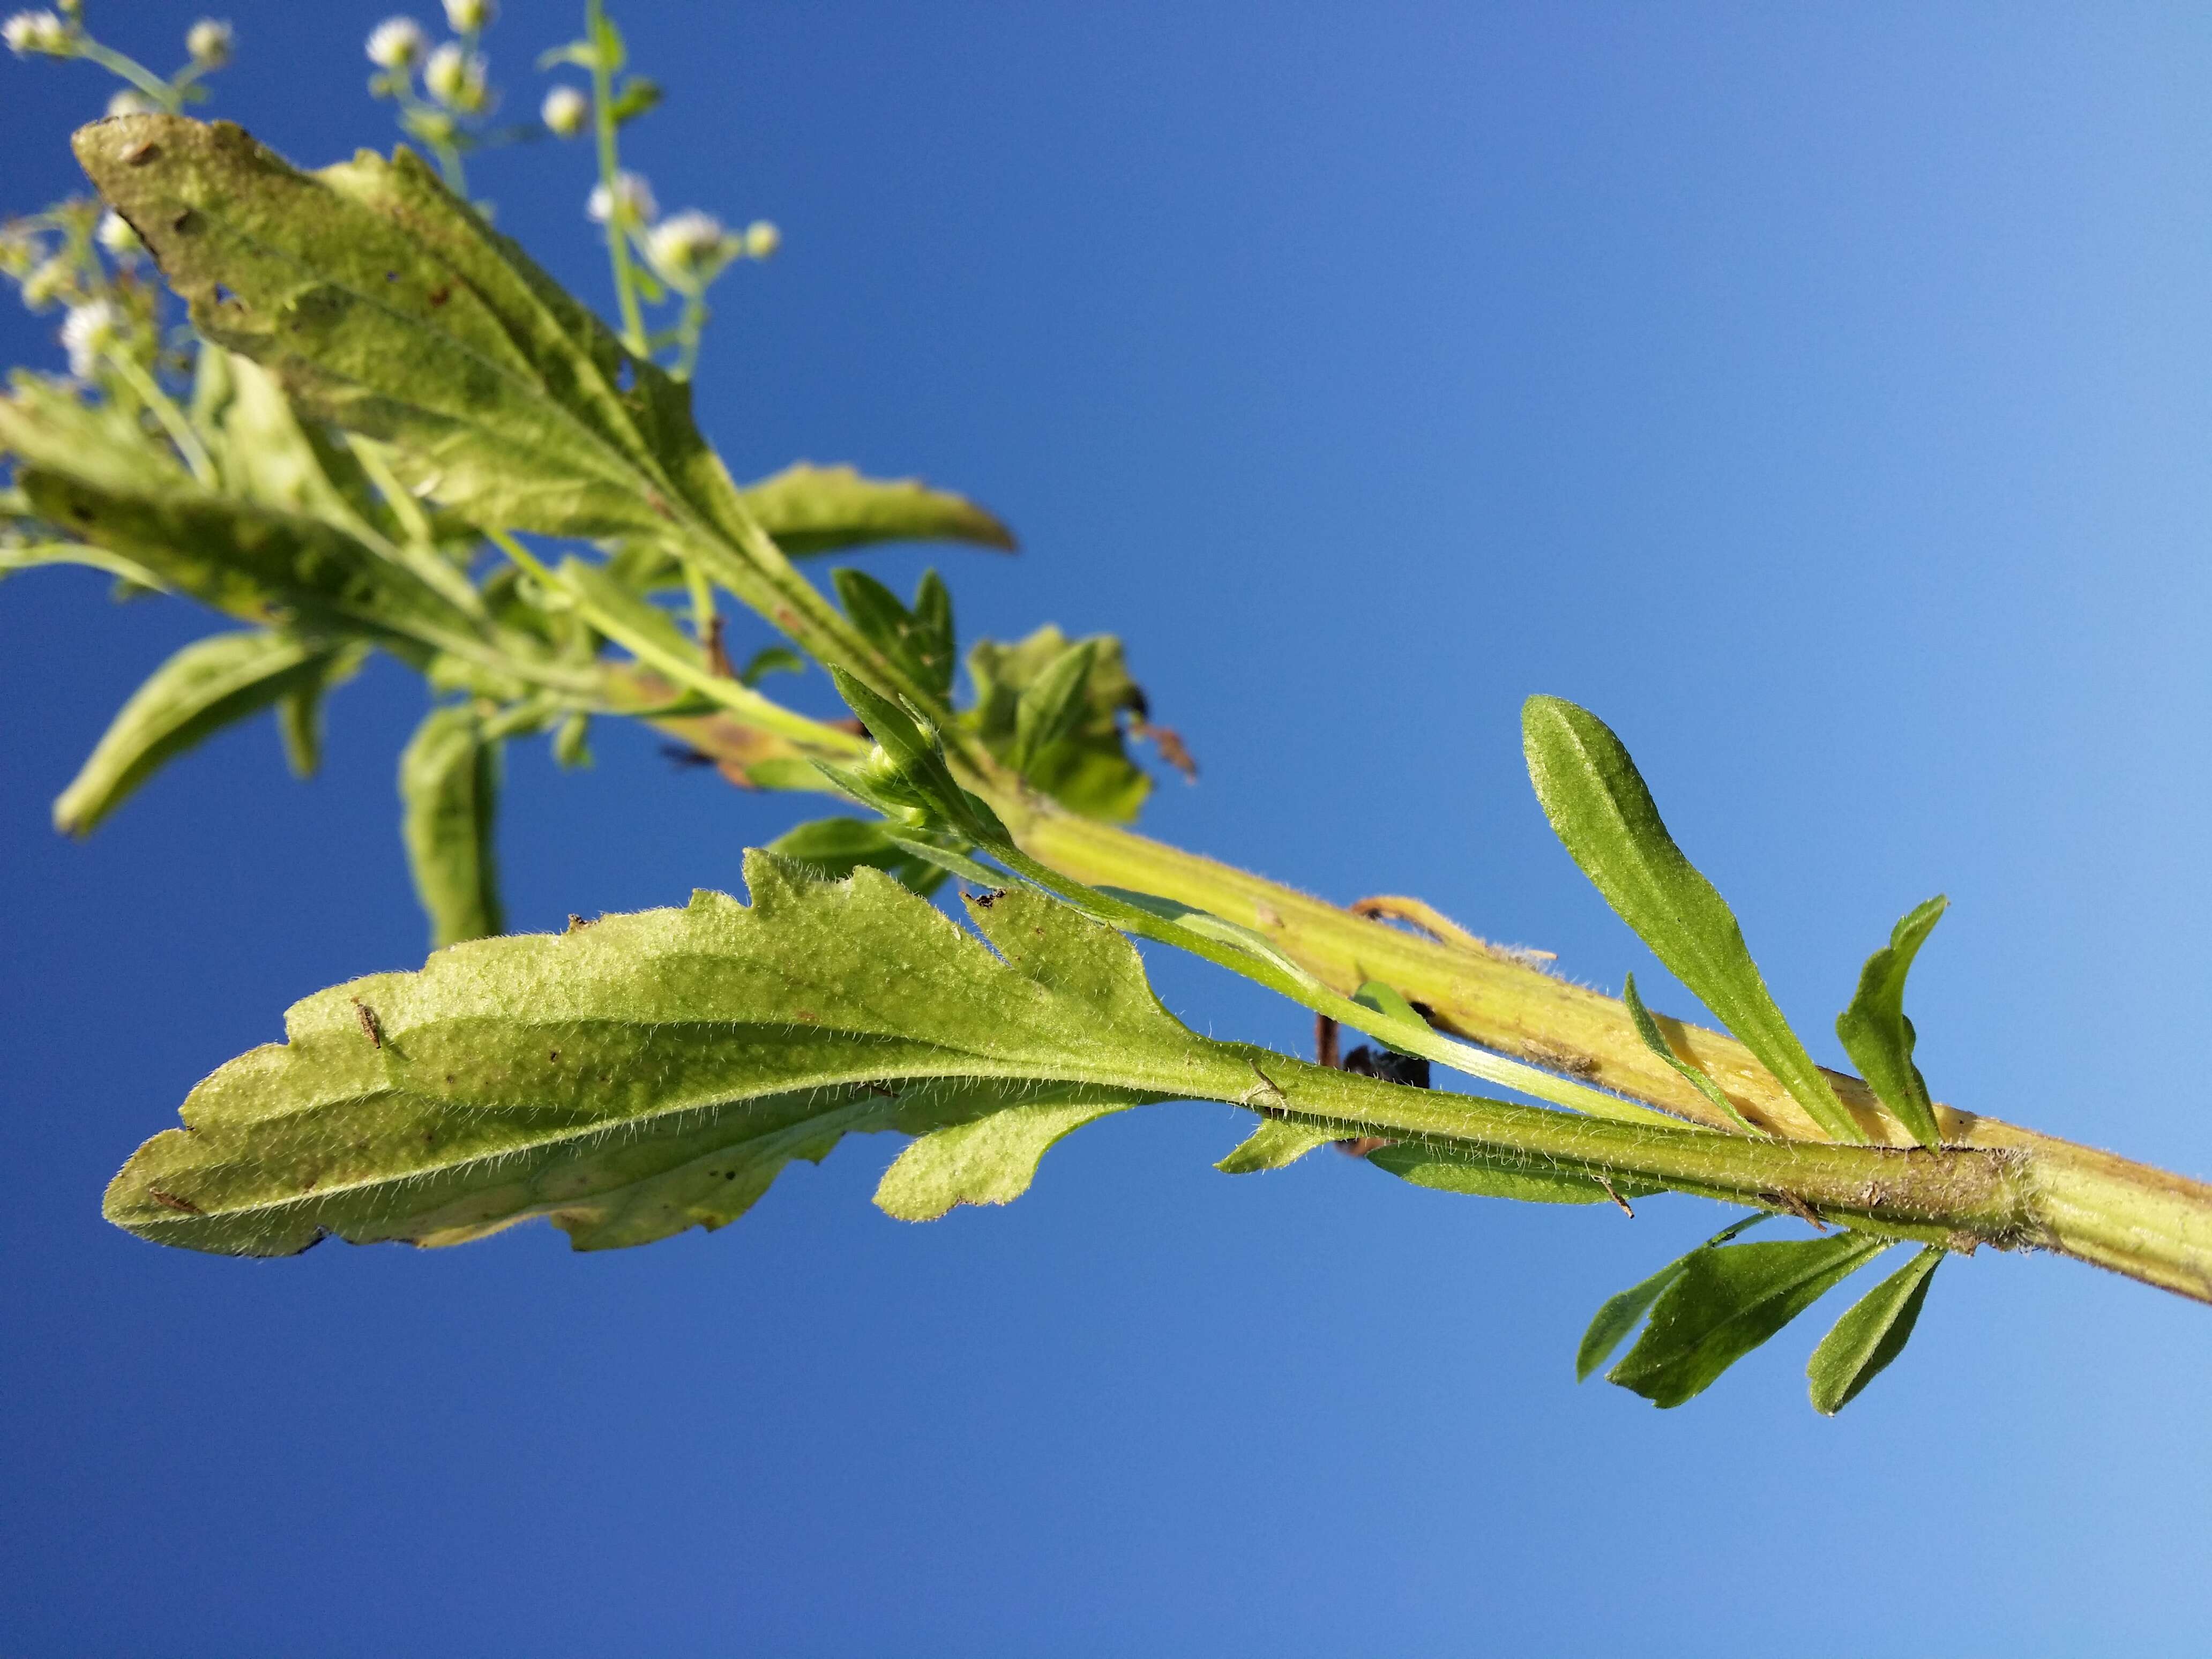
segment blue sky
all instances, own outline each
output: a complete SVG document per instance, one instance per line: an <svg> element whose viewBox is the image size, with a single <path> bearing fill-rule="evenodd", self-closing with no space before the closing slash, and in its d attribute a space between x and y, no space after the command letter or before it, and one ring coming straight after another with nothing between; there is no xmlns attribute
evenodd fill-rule
<svg viewBox="0 0 2212 1659"><path fill-rule="evenodd" d="M1023 532L1021 558L943 553L966 635L1108 629L1205 773L1161 785L1150 830L1332 896L1414 890L1483 933L1555 950L1570 976L1691 1010L1552 842L1521 774L1516 708L1540 690L1592 706L1632 744L1681 841L1733 900L1778 997L1824 1060L1861 960L1918 899L1954 900L1913 980L1923 1068L1940 1097L2207 1175L2201 1054L2212 963L2204 846L2212 503L2212 20L2182 6L1164 6L770 4L630 6L633 52L670 94L631 146L663 203L778 222L783 252L729 279L699 381L702 422L744 475L805 455L964 489ZM0 588L1 1089L14 1169L0 1273L0 1626L10 1653L1380 1653L1704 1652L1778 1640L1852 1655L2188 1651L2212 1610L2207 1311L2066 1262L1989 1255L1946 1267L1907 1356L1832 1423L1804 1404L1806 1322L1677 1413L1571 1377L1572 1346L1595 1304L1718 1224L1702 1202L1564 1212L1419 1193L1334 1158L1237 1181L1208 1169L1239 1132L1212 1106L1128 1114L1065 1144L1020 1205L909 1228L866 1204L889 1144L849 1144L724 1233L586 1259L539 1227L448 1253L339 1248L258 1265L155 1250L99 1220L101 1183L209 1068L277 1032L288 1001L422 950L395 834L392 768L422 693L387 665L336 700L325 775L294 784L264 725L228 734L160 779L83 846L52 836L46 806L137 678L204 624L181 605L112 605L94 578L39 573ZM518 753L501 837L514 926L682 900L797 814L670 767L641 735L606 732L589 775ZM305 164L389 141L359 47L380 7L237 0L240 58L213 106ZM488 156L474 182L556 274L603 302L578 149ZM63 136L106 96L94 70L0 60L10 211L73 187ZM1163 994L1198 1027L1298 1047L1306 1020L1188 965L1160 963ZM536 106L535 52L574 31L568 8L511 0L490 43L512 109ZM95 29L167 64L194 9L91 0ZM6 360L58 368L52 321L3 307ZM905 587L928 560L902 550L871 567Z"/></svg>

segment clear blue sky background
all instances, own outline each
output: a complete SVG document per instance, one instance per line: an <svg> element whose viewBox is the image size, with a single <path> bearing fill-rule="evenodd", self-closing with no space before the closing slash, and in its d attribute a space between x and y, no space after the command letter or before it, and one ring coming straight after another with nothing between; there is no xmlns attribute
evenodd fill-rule
<svg viewBox="0 0 2212 1659"><path fill-rule="evenodd" d="M1021 559L945 554L966 632L1111 629L1206 775L1161 787L1152 830L1329 895L1417 890L1486 934L1557 950L1566 974L1692 1011L1553 843L1522 778L1516 710L1538 690L1582 700L1620 729L1822 1059L1860 961L1909 904L1940 890L1954 901L1914 981L1924 1069L1939 1096L2203 1174L2212 1171L2203 1056L2212 954L2204 860L2212 483L2212 18L2185 7L777 4L628 6L635 53L671 95L632 146L664 203L779 222L785 252L731 279L700 383L704 424L744 473L810 455L970 490L1024 533ZM2212 1313L2073 1264L1988 1255L1945 1268L1909 1354L1838 1421L1804 1403L1808 1319L1678 1413L1571 1377L1571 1348L1594 1305L1716 1225L1714 1206L1656 1200L1630 1220L1421 1194L1337 1158L1237 1181L1208 1169L1239 1132L1221 1108L1159 1108L1069 1141L1020 1205L912 1229L866 1203L889 1143L850 1144L721 1234L585 1258L541 1227L450 1253L328 1247L280 1264L164 1253L101 1223L100 1187L206 1070L277 1031L291 999L422 953L395 834L392 764L422 694L387 666L337 698L325 776L292 784L265 724L230 734L160 779L86 846L52 836L46 806L137 679L203 624L178 604L112 607L95 578L40 573L0 591L0 1075L10 1176L0 1219L0 1645L12 1655L1256 1654L2191 1652L2212 1610ZM515 925L679 901L796 816L607 732L591 775L517 755L501 841ZM359 46L379 7L232 0L241 52L214 106L304 163L389 139ZM579 149L540 147L478 167L503 223L585 295L605 300ZM63 135L106 96L93 70L0 61L6 204L28 210L73 186ZM1300 1046L1304 1018L1173 963L1162 989L1200 1027ZM574 32L570 5L512 0L491 41L511 109L535 108L534 52ZM167 65L192 8L93 0L94 25ZM58 367L52 320L4 309L5 358Z"/></svg>

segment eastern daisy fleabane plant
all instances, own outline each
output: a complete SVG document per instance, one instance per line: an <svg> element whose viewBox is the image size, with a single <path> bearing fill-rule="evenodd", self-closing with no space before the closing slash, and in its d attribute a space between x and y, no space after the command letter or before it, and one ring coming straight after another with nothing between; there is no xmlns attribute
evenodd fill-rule
<svg viewBox="0 0 2212 1659"><path fill-rule="evenodd" d="M102 356L116 344L119 337L122 316L109 301L99 300L69 309L58 337L67 353L71 376L82 381L92 379Z"/></svg>
<svg viewBox="0 0 2212 1659"><path fill-rule="evenodd" d="M547 93L541 107L541 118L547 130L557 137L570 138L581 135L589 123L591 111L588 95L573 87L560 84Z"/></svg>
<svg viewBox="0 0 2212 1659"><path fill-rule="evenodd" d="M496 17L497 9L493 0L444 0L444 8L449 26L457 33L465 34L478 33L489 26Z"/></svg>
<svg viewBox="0 0 2212 1659"><path fill-rule="evenodd" d="M52 10L27 10L10 15L0 26L0 39L18 58L37 54L64 56L70 54L75 39L72 26Z"/></svg>
<svg viewBox="0 0 2212 1659"><path fill-rule="evenodd" d="M396 15L380 21L371 32L366 42L366 54L372 63L386 70L406 70L422 60L428 52L428 39L421 25L410 16Z"/></svg>
<svg viewBox="0 0 2212 1659"><path fill-rule="evenodd" d="M204 70L219 68L228 64L232 57L234 43L233 26L228 21L203 18L192 26L186 35L186 50L194 64Z"/></svg>
<svg viewBox="0 0 2212 1659"><path fill-rule="evenodd" d="M624 170L617 173L611 191L605 182L594 185L586 200L586 216L594 222L604 224L615 218L626 224L650 224L659 217L659 207L649 183L641 173Z"/></svg>

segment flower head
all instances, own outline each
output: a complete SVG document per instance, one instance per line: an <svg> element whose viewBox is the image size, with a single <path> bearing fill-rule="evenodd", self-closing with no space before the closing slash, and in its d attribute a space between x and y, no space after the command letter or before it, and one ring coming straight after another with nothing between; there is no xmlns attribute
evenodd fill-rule
<svg viewBox="0 0 2212 1659"><path fill-rule="evenodd" d="M194 64L208 70L221 67L230 60L234 46L233 26L228 21L203 18L193 24L186 36L186 49Z"/></svg>
<svg viewBox="0 0 2212 1659"><path fill-rule="evenodd" d="M588 96L574 88L561 84L548 91L541 109L541 118L547 129L556 136L565 138L575 137L583 131L591 114Z"/></svg>
<svg viewBox="0 0 2212 1659"><path fill-rule="evenodd" d="M595 222L605 223L618 211L625 222L650 223L659 216L659 209L648 182L640 174L623 170L617 175L615 192L611 197L605 184L594 186L587 200L586 215Z"/></svg>
<svg viewBox="0 0 2212 1659"><path fill-rule="evenodd" d="M771 257L781 246L781 233L777 227L770 222L761 220L750 224L744 234L744 252L754 260L764 260Z"/></svg>
<svg viewBox="0 0 2212 1659"><path fill-rule="evenodd" d="M366 51L369 60L382 68L393 70L409 68L422 59L428 47L427 37L420 25L412 18L402 15L391 17L378 24L368 38Z"/></svg>
<svg viewBox="0 0 2212 1659"><path fill-rule="evenodd" d="M116 258L124 261L134 260L143 250L143 244L133 228L118 214L111 209L103 214L94 234L100 245Z"/></svg>
<svg viewBox="0 0 2212 1659"><path fill-rule="evenodd" d="M68 353L71 374L80 380L89 378L101 353L113 346L118 337L119 314L112 304L103 299L69 309L59 333L59 340Z"/></svg>
<svg viewBox="0 0 2212 1659"><path fill-rule="evenodd" d="M450 27L458 33L465 33L480 32L494 21L497 9L495 0L444 0L444 9Z"/></svg>
<svg viewBox="0 0 2212 1659"><path fill-rule="evenodd" d="M17 56L25 57L36 53L59 56L70 55L74 34L69 24L51 9L14 13L0 24L0 39Z"/></svg>
<svg viewBox="0 0 2212 1659"><path fill-rule="evenodd" d="M106 106L106 112L110 117L160 112L160 106L144 94L133 88L124 88L112 94Z"/></svg>
<svg viewBox="0 0 2212 1659"><path fill-rule="evenodd" d="M684 211L656 224L645 239L645 250L649 262L662 276L679 289L695 288L713 276L740 249L741 244L727 235L720 222L709 214L695 210Z"/></svg>
<svg viewBox="0 0 2212 1659"><path fill-rule="evenodd" d="M424 86L434 98L453 108L473 112L486 104L488 66L483 55L466 52L458 42L444 42L430 53L423 70Z"/></svg>

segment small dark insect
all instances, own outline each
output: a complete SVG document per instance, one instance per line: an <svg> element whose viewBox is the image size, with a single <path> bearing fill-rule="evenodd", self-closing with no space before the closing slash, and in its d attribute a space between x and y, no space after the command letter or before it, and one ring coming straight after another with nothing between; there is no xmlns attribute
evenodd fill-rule
<svg viewBox="0 0 2212 1659"><path fill-rule="evenodd" d="M1631 1218L1634 1218L1635 1213L1632 1208L1615 1190L1609 1182L1601 1176L1597 1176L1596 1181L1610 1200Z"/></svg>
<svg viewBox="0 0 2212 1659"><path fill-rule="evenodd" d="M383 1045L383 1036L378 1018L373 1011L358 999L351 999L362 1029L374 1048L380 1049Z"/></svg>
<svg viewBox="0 0 2212 1659"><path fill-rule="evenodd" d="M1345 1057L1341 1067L1348 1073L1376 1078L1382 1080L1422 1089L1431 1088L1431 1067L1429 1060L1421 1057L1401 1054L1389 1049L1373 1049L1363 1045L1350 1051Z"/></svg>
<svg viewBox="0 0 2212 1659"><path fill-rule="evenodd" d="M125 153L121 158L126 165L136 167L149 164L158 158L161 153L158 144L149 140Z"/></svg>
<svg viewBox="0 0 2212 1659"><path fill-rule="evenodd" d="M726 619L719 614L710 618L706 645L710 672L717 677L736 680L739 676L727 653L725 642Z"/></svg>
<svg viewBox="0 0 2212 1659"><path fill-rule="evenodd" d="M994 889L966 895L968 900L980 908L988 910L1001 897L1005 896L1006 890Z"/></svg>
<svg viewBox="0 0 2212 1659"><path fill-rule="evenodd" d="M659 751L673 765L680 769L690 769L711 766L715 763L711 757L689 745L676 744L662 744Z"/></svg>
<svg viewBox="0 0 2212 1659"><path fill-rule="evenodd" d="M449 285L441 285L430 291L427 296L428 303L433 308L442 307L451 298L451 289Z"/></svg>
<svg viewBox="0 0 2212 1659"><path fill-rule="evenodd" d="M164 1206L185 1213L198 1215L204 1213L200 1207L188 1200L156 1188L148 1187L147 1191L149 1196Z"/></svg>

